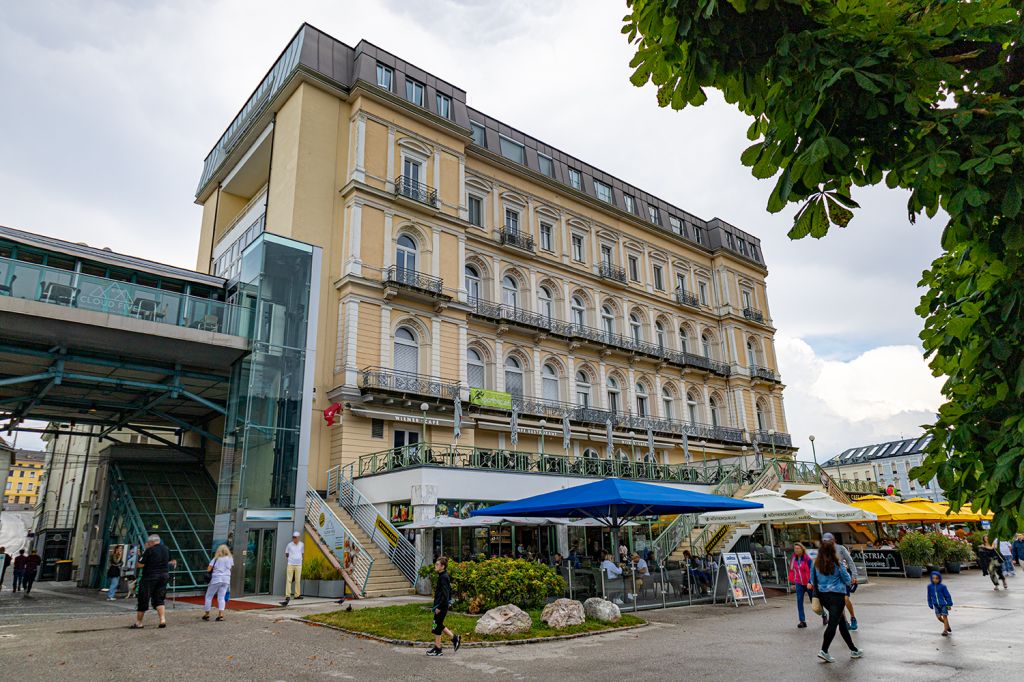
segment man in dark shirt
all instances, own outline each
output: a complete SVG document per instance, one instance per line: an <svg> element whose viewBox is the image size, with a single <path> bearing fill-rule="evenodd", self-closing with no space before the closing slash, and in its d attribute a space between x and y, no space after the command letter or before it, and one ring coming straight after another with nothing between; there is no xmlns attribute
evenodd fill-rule
<svg viewBox="0 0 1024 682"><path fill-rule="evenodd" d="M25 572L25 568L27 560L24 549L20 549L13 562L13 592L19 592L24 581Z"/></svg>
<svg viewBox="0 0 1024 682"><path fill-rule="evenodd" d="M28 557L26 557L25 564L24 574L22 582L25 594L24 597L28 599L34 582L36 578L42 561L36 550L32 549Z"/></svg>
<svg viewBox="0 0 1024 682"><path fill-rule="evenodd" d="M164 603L170 567L176 567L176 561L171 559L168 548L161 541L160 537L154 534L149 536L145 545L145 550L137 562L137 569L141 569L141 576L137 585L137 606L136 621L130 628L141 630L144 614L150 606L157 611L159 618L159 628L165 628L166 624Z"/></svg>
<svg viewBox="0 0 1024 682"><path fill-rule="evenodd" d="M446 634L452 638L454 652L459 650L461 643L461 638L444 625L444 621L447 614L452 595L450 577L447 571L448 558L442 555L435 562L434 568L438 575L438 580L434 595L432 633L435 637L435 645L426 651L428 656L442 656L441 644L442 634Z"/></svg>

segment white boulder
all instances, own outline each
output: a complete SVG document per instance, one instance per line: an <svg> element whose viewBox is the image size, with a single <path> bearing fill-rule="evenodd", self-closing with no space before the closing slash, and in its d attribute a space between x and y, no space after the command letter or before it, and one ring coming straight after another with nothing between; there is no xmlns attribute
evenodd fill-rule
<svg viewBox="0 0 1024 682"><path fill-rule="evenodd" d="M588 599L583 603L583 607L586 617L606 623L613 623L620 621L621 613L619 607L612 602L598 597L593 597Z"/></svg>
<svg viewBox="0 0 1024 682"><path fill-rule="evenodd" d="M515 605L507 604L489 610L479 618L475 627L475 633L483 635L508 635L528 632L532 626L532 621L529 615Z"/></svg>
<svg viewBox="0 0 1024 682"><path fill-rule="evenodd" d="M583 604L578 601L564 598L560 598L546 605L543 609L540 617L543 622L556 629L561 629L570 626L585 623L585 614Z"/></svg>

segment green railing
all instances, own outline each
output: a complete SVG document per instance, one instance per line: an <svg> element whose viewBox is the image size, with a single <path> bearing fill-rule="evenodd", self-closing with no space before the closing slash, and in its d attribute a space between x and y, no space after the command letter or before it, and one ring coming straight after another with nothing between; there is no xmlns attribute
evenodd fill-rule
<svg viewBox="0 0 1024 682"><path fill-rule="evenodd" d="M870 494L878 494L881 492L876 482L868 481L854 480L838 479L832 476L832 479L840 489L847 493Z"/></svg>
<svg viewBox="0 0 1024 682"><path fill-rule="evenodd" d="M655 481L716 485L744 474L737 465L723 465L715 460L697 466L680 464L661 464L654 462L569 456L562 454L546 454L500 449L422 443L360 456L355 475L362 477L416 467L458 468L508 472L603 478L613 477Z"/></svg>
<svg viewBox="0 0 1024 682"><path fill-rule="evenodd" d="M0 257L0 295L149 321L240 336L247 336L251 319L248 309L224 302L87 274L64 269Z"/></svg>
<svg viewBox="0 0 1024 682"><path fill-rule="evenodd" d="M698 525L698 515L692 514L681 514L674 519L652 543L657 558L662 559L669 557L684 540L691 538ZM714 494L732 497L742 488L749 474L738 467L731 467L716 485L712 492Z"/></svg>

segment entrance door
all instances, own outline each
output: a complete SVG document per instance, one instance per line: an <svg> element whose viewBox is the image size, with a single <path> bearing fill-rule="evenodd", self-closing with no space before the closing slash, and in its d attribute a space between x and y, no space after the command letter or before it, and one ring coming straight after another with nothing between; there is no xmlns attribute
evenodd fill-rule
<svg viewBox="0 0 1024 682"><path fill-rule="evenodd" d="M393 448L400 448L417 445L420 439L420 435L418 431L403 430L395 429L393 433L394 438L393 443Z"/></svg>
<svg viewBox="0 0 1024 682"><path fill-rule="evenodd" d="M276 533L275 529L249 529L247 537L243 591L244 594L269 594L272 592L275 537Z"/></svg>

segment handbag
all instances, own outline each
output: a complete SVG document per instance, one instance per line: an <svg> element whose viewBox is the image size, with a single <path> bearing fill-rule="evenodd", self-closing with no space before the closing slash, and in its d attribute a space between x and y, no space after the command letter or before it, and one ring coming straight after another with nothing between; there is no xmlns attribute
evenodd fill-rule
<svg viewBox="0 0 1024 682"><path fill-rule="evenodd" d="M824 610L818 595L816 568L812 567L812 592L811 611L817 615L821 615Z"/></svg>
<svg viewBox="0 0 1024 682"><path fill-rule="evenodd" d="M208 567L206 571L203 576L203 581L206 583L210 583L212 579L213 568ZM216 565L216 559L215 558L211 564L215 567Z"/></svg>

